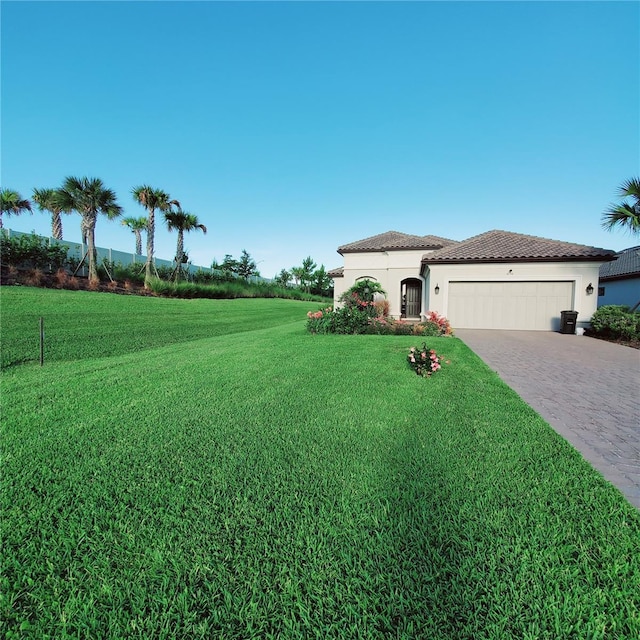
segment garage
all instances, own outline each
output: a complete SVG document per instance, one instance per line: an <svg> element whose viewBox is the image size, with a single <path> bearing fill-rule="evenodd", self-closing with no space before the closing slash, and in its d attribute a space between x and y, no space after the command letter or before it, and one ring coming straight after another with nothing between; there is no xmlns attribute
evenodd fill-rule
<svg viewBox="0 0 640 640"><path fill-rule="evenodd" d="M449 283L448 317L453 328L469 328L558 331L560 327L560 311L573 309L574 289L574 281L454 281Z"/></svg>

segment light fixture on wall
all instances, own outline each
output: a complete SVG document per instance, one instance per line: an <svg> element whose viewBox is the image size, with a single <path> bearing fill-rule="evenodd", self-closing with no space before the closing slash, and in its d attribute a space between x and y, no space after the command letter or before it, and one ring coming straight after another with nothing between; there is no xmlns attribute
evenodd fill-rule
<svg viewBox="0 0 640 640"><path fill-rule="evenodd" d="M588 283L590 284L586 287L586 291L587 295L592 295L594 291L594 287L593 287L592 283Z"/></svg>
<svg viewBox="0 0 640 640"><path fill-rule="evenodd" d="M439 286L437 283L434 290L436 295L438 295L440 290Z"/></svg>

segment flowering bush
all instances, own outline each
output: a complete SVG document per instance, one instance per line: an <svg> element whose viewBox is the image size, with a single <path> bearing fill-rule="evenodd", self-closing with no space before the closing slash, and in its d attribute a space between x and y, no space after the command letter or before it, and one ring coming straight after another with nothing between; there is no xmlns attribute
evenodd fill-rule
<svg viewBox="0 0 640 640"><path fill-rule="evenodd" d="M419 375L423 377L430 377L432 374L441 369L442 363L442 356L437 354L434 349L428 349L424 341L420 350L416 347L411 347L407 358L410 367ZM445 362L449 365L449 360Z"/></svg>
<svg viewBox="0 0 640 640"><path fill-rule="evenodd" d="M333 310L331 305L323 310L319 310L314 312L310 311L307 314L307 330L313 333L329 333L331 328L332 320L331 316Z"/></svg>
<svg viewBox="0 0 640 640"><path fill-rule="evenodd" d="M415 325L413 331L415 335L430 336L452 335L453 331L447 318L434 311L430 311L423 317L426 319Z"/></svg>

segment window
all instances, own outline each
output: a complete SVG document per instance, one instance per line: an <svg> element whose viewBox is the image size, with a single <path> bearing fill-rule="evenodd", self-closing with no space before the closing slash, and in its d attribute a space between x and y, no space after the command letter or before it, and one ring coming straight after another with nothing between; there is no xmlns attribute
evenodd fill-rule
<svg viewBox="0 0 640 640"><path fill-rule="evenodd" d="M599 286L598 289L598 296L604 296L605 294L605 287L603 286Z"/></svg>

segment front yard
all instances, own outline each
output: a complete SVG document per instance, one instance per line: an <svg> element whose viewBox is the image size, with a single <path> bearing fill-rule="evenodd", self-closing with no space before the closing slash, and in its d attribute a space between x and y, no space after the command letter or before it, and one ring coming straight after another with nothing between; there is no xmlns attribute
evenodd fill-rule
<svg viewBox="0 0 640 640"><path fill-rule="evenodd" d="M314 306L290 301L172 301L52 291L9 298L2 288L2 346L14 355L2 375L2 576L0 630L5 637L250 638L636 638L640 633L640 514L456 338L428 338L426 342L451 363L427 379L414 375L405 358L416 337L315 335L305 332L306 311ZM19 354L20 337L31 324L30 316L45 315L52 351L44 367ZM131 304L141 305L138 315L127 315Z"/></svg>

